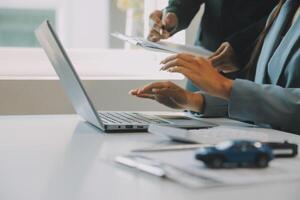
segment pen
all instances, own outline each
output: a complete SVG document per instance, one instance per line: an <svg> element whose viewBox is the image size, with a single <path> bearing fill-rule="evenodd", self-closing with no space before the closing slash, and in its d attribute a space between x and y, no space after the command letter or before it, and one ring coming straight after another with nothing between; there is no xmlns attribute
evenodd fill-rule
<svg viewBox="0 0 300 200"><path fill-rule="evenodd" d="M188 187L195 188L212 186L216 186L221 184L220 182L210 177L203 175L191 173L187 171L166 163L163 163L157 160L142 156L135 155L119 156L115 158L115 162L147 173L179 183Z"/></svg>

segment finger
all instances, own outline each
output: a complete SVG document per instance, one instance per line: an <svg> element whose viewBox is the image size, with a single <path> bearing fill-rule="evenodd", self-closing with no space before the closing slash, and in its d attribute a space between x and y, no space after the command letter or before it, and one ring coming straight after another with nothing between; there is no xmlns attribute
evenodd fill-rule
<svg viewBox="0 0 300 200"><path fill-rule="evenodd" d="M155 92L156 95L165 96L171 98L177 98L180 94L177 89L161 88L163 89L157 89Z"/></svg>
<svg viewBox="0 0 300 200"><path fill-rule="evenodd" d="M163 39L162 35L158 32L154 30L151 30L149 35L148 38L149 41L156 42L160 40L161 39Z"/></svg>
<svg viewBox="0 0 300 200"><path fill-rule="evenodd" d="M153 94L153 89L158 89L171 87L171 84L164 82L154 82L156 83L151 83L138 90L138 94L148 93Z"/></svg>
<svg viewBox="0 0 300 200"><path fill-rule="evenodd" d="M222 53L226 47L224 44L224 43L209 57L207 58L210 59L211 59L218 55Z"/></svg>
<svg viewBox="0 0 300 200"><path fill-rule="evenodd" d="M184 75L185 76L190 79L190 76L191 78L193 74L196 74L194 73L193 72L193 71L187 68L178 66L177 67L169 68L168 72L173 73L180 73Z"/></svg>
<svg viewBox="0 0 300 200"><path fill-rule="evenodd" d="M210 61L215 68L217 68L222 67L222 65L224 61L225 60L223 60L220 58L213 58L215 59L210 59Z"/></svg>
<svg viewBox="0 0 300 200"><path fill-rule="evenodd" d="M164 39L168 39L171 35L171 33L163 29L161 35L163 40Z"/></svg>
<svg viewBox="0 0 300 200"><path fill-rule="evenodd" d="M188 67L194 64L192 63L191 63L179 58L177 58L168 62L162 66L161 70L165 71L169 69L170 68L178 66L190 68Z"/></svg>
<svg viewBox="0 0 300 200"><path fill-rule="evenodd" d="M155 98L156 100L155 95L147 94L140 94L138 95L137 96L137 97L147 99L155 100Z"/></svg>
<svg viewBox="0 0 300 200"><path fill-rule="evenodd" d="M228 73L234 72L240 70L236 67L232 66L223 65L219 67L217 68L216 68L219 72Z"/></svg>
<svg viewBox="0 0 300 200"><path fill-rule="evenodd" d="M137 95L138 89L132 89L134 90L130 90L128 93L131 95Z"/></svg>
<svg viewBox="0 0 300 200"><path fill-rule="evenodd" d="M194 58L195 56L190 54L182 53L178 54L176 54L168 57L161 61L161 64L164 64L172 60L179 58L185 60L187 62L188 62Z"/></svg>
<svg viewBox="0 0 300 200"><path fill-rule="evenodd" d="M208 60L212 63L213 66L217 66L222 64L223 63L226 56L226 49L224 49L224 51L214 57Z"/></svg>
<svg viewBox="0 0 300 200"><path fill-rule="evenodd" d="M157 21L158 18L161 22L161 20L163 16L163 12L161 10L157 10L153 12L152 12L149 17L150 20Z"/></svg>
<svg viewBox="0 0 300 200"><path fill-rule="evenodd" d="M159 32L163 29L163 25L161 21L155 21L157 22L152 22L152 26L149 27L156 31Z"/></svg>
<svg viewBox="0 0 300 200"><path fill-rule="evenodd" d="M150 29L153 29L159 32L162 28L163 27L162 18L163 14L162 11L155 11L150 15L149 20L149 25Z"/></svg>

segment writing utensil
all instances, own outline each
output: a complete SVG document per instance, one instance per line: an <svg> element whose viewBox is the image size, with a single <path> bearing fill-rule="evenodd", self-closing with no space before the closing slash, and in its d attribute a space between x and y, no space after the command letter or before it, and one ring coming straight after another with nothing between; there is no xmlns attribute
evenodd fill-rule
<svg viewBox="0 0 300 200"><path fill-rule="evenodd" d="M179 183L188 187L195 188L214 186L217 186L221 184L219 181L203 175L197 175L184 170L169 164L160 162L160 161L143 156L135 155L129 155L125 156L117 156L114 161L125 166L132 168L142 171L155 176L168 179L175 182Z"/></svg>
<svg viewBox="0 0 300 200"><path fill-rule="evenodd" d="M198 149L198 148L211 146L212 145L204 144L179 144L177 145L156 146L148 147L137 149L132 150L132 152L148 152L165 151L170 151L185 150Z"/></svg>

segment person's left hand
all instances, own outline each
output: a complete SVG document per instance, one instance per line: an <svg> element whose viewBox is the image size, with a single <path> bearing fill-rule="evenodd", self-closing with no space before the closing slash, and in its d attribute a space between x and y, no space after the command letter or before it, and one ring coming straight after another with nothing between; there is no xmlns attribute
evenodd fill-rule
<svg viewBox="0 0 300 200"><path fill-rule="evenodd" d="M197 86L206 92L212 95L225 99L229 99L231 91L233 81L225 77L218 72L214 67L210 61L201 57L197 57L193 55L181 53L182 54L171 55L173 56L168 57L161 62L162 66L161 70L167 71L173 73L180 73L184 75L189 79Z"/></svg>
<svg viewBox="0 0 300 200"><path fill-rule="evenodd" d="M225 42L221 44L221 45L217 50L217 51L212 54L208 59L217 70L218 68L218 71L222 71L224 73L228 73L235 72L239 70L236 56L235 52L233 48L229 42Z"/></svg>
<svg viewBox="0 0 300 200"><path fill-rule="evenodd" d="M151 83L143 87L136 89L130 91L129 93L132 95L142 98L151 99L156 101L164 105L174 109L191 110L197 112L201 112L203 104L203 99L202 95L190 92L169 81L165 82L159 82Z"/></svg>

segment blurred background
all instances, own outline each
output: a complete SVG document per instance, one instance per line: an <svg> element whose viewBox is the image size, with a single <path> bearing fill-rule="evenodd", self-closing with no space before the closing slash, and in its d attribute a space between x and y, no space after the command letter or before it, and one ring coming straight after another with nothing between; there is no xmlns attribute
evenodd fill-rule
<svg viewBox="0 0 300 200"><path fill-rule="evenodd" d="M148 17L150 12L156 9L161 9L167 5L167 0L41 0L0 0L0 46L7 47L34 47L38 46L33 34L33 30L45 19L49 19L60 36L65 45L69 48L123 48L125 44L109 36L111 32L121 32L130 35L144 36L148 31ZM185 41L185 35L181 34L175 38L182 43Z"/></svg>
<svg viewBox="0 0 300 200"><path fill-rule="evenodd" d="M184 87L185 83L183 76L159 72L159 62L168 55L160 53L147 51L129 45L110 36L114 31L136 36L146 37L148 33L148 17L153 10L165 8L169 0L0 0L0 115L25 114L70 114L74 112L65 93L60 84L57 76L45 54L36 40L33 32L44 19L49 19L54 27L67 51L87 90L99 110L169 110L154 102L135 98L128 95L129 90L150 83L148 82L171 80ZM184 44L192 44L203 11L203 7L188 30L180 32L169 40Z"/></svg>

